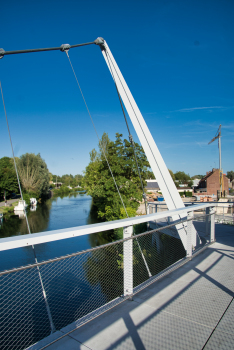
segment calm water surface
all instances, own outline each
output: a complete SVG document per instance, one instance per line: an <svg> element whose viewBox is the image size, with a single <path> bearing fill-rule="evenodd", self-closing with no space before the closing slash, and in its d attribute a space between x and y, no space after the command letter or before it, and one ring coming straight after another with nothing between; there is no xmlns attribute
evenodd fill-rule
<svg viewBox="0 0 234 350"><path fill-rule="evenodd" d="M91 214L92 198L85 194L76 194L64 197L54 197L46 201L44 204L38 205L36 211L30 211L28 208L28 219L30 227L32 233L61 229L90 224L98 222L97 218ZM67 239L59 241L36 245L35 248L38 261L46 260L52 258L87 249L94 245L97 243L95 238L88 235ZM2 252L0 254L0 271L27 264L34 263L34 255L31 247L24 247ZM16 215L12 215L8 217L4 217L0 230L0 238L28 234L25 218L20 218Z"/></svg>

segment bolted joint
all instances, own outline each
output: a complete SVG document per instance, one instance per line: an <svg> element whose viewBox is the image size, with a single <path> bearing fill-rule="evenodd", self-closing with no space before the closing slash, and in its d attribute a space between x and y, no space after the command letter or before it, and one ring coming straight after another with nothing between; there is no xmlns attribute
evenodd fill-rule
<svg viewBox="0 0 234 350"><path fill-rule="evenodd" d="M129 140L131 144L134 144L133 137L130 133L129 138Z"/></svg>
<svg viewBox="0 0 234 350"><path fill-rule="evenodd" d="M68 51L71 47L69 44L62 44L60 48L60 51L64 52Z"/></svg>
<svg viewBox="0 0 234 350"><path fill-rule="evenodd" d="M0 59L4 57L5 51L3 48L0 48Z"/></svg>
<svg viewBox="0 0 234 350"><path fill-rule="evenodd" d="M105 50L105 46L104 45L105 41L102 37L98 37L94 42L95 44L100 46L101 50Z"/></svg>

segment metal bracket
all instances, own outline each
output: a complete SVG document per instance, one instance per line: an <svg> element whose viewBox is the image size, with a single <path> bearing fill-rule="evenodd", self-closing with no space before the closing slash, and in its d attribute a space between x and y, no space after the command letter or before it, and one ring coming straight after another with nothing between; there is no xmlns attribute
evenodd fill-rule
<svg viewBox="0 0 234 350"><path fill-rule="evenodd" d="M5 51L3 48L0 48L0 59L4 57Z"/></svg>
<svg viewBox="0 0 234 350"><path fill-rule="evenodd" d="M104 46L105 40L101 37L99 37L93 42L97 45L99 45L102 51L105 50L105 44Z"/></svg>
<svg viewBox="0 0 234 350"><path fill-rule="evenodd" d="M62 44L60 48L60 51L64 52L69 50L71 47L69 44Z"/></svg>

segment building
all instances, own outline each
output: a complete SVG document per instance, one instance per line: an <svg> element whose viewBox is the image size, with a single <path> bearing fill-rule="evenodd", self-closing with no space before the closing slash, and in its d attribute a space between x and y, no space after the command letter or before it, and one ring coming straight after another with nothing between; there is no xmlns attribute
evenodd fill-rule
<svg viewBox="0 0 234 350"><path fill-rule="evenodd" d="M193 188L198 186L198 185L200 181L200 179L196 178L197 179L193 179L193 185L192 186Z"/></svg>
<svg viewBox="0 0 234 350"><path fill-rule="evenodd" d="M195 189L195 193L200 193L206 195L212 195L216 196L217 195L217 191L220 190L219 173L219 169L212 169L212 171L206 173L206 176L201 179L198 185ZM223 174L223 184L224 186L223 191L225 190L228 195L229 193L228 179L225 174Z"/></svg>
<svg viewBox="0 0 234 350"><path fill-rule="evenodd" d="M146 191L149 192L155 192L160 191L160 189L157 181L155 180L153 180L149 179L151 180L146 180L147 184L147 186L145 188Z"/></svg>

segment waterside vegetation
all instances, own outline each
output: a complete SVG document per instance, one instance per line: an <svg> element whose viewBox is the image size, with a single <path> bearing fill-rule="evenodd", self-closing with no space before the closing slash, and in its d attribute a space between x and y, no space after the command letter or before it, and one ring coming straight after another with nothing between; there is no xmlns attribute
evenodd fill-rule
<svg viewBox="0 0 234 350"><path fill-rule="evenodd" d="M92 196L94 205L96 208L98 216L102 221L110 221L125 218L127 217L124 207L124 205L129 216L135 216L140 203L142 200L142 190L137 168L131 143L127 139L122 140L123 134L116 133L116 137L115 141L111 141L106 133L104 133L99 144L99 151L93 149L90 153L90 162L85 171L82 183L88 194ZM135 148L139 169L144 187L146 186L147 171L150 167L143 149L138 143L135 143ZM115 180L118 190L117 190L108 166L107 159ZM120 198L119 192L122 198L123 204Z"/></svg>

